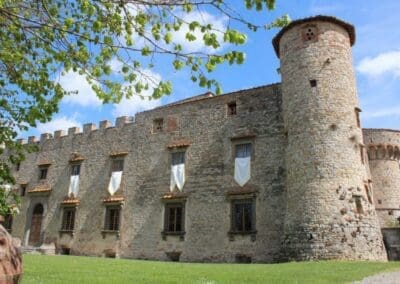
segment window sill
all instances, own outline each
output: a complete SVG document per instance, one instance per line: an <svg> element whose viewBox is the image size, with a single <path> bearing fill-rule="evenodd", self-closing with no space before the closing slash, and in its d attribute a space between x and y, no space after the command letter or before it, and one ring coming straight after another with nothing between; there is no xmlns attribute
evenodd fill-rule
<svg viewBox="0 0 400 284"><path fill-rule="evenodd" d="M254 242L256 239L257 230L253 230L249 231L229 231L228 234L230 241L234 241L236 235L246 236L250 236L252 242Z"/></svg>
<svg viewBox="0 0 400 284"><path fill-rule="evenodd" d="M73 230L59 230L59 233L60 237L64 234L70 235L72 238L75 234L75 231Z"/></svg>
<svg viewBox="0 0 400 284"><path fill-rule="evenodd" d="M101 231L103 238L103 240L106 236L107 235L116 235L119 240L120 235L120 231L118 230L103 230Z"/></svg>
<svg viewBox="0 0 400 284"><path fill-rule="evenodd" d="M162 239L165 240L166 240L167 236L178 236L181 242L182 241L184 240L184 235L187 233L184 231L175 232L167 231L163 231L161 232L162 236Z"/></svg>

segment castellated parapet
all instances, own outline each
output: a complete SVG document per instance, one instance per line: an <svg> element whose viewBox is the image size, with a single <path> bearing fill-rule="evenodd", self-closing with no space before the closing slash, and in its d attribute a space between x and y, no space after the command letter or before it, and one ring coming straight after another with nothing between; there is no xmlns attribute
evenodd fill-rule
<svg viewBox="0 0 400 284"><path fill-rule="evenodd" d="M38 146L39 152L29 153L14 172L22 197L21 214L14 218L12 230L26 248L54 244L58 253L129 258L199 262L273 262L316 259L386 260L381 229L386 237L385 244L388 249L400 247L400 225L395 223L400 207L400 175L398 165L400 137L398 131L361 129L350 47L356 39L353 26L332 17L318 16L292 22L275 37L273 44L281 63L282 83L258 87L217 96L208 93L126 117L117 118L114 127L110 121L83 124L82 130L76 127L22 140L22 144ZM179 177L185 179L182 189L171 186L178 173L172 169L182 165ZM109 185L119 176L119 185L112 192Z"/></svg>
<svg viewBox="0 0 400 284"><path fill-rule="evenodd" d="M386 259L379 225L373 205L369 203L363 186L368 177L364 159L359 159L363 144L361 128L357 124L356 109L358 104L351 52L351 46L354 41L354 28L347 23L328 17L317 16L313 18L292 22L280 32L274 40L275 46L281 61L282 87L282 104L284 121L288 142L286 150L287 188L287 203L283 242L286 257L290 260L323 259ZM365 209L362 215L352 209L357 200Z"/></svg>

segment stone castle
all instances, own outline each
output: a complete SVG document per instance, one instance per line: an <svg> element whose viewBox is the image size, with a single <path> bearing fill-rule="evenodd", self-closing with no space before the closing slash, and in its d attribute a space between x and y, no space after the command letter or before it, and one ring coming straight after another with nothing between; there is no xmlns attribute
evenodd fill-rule
<svg viewBox="0 0 400 284"><path fill-rule="evenodd" d="M14 171L22 198L21 213L14 217L8 227L27 249L54 244L57 253L143 259L201 262L274 262L292 260L339 259L383 261L400 257L400 130L362 129L351 52L355 39L354 26L333 17L317 16L291 22L273 38L274 49L281 62L282 82L218 96L208 93L137 114L135 118L119 117L113 127L109 121L101 121L98 130L94 124L84 124L82 133L78 128L70 128L67 133L42 134L39 141L34 136L26 143L40 146L38 152L30 154Z"/></svg>

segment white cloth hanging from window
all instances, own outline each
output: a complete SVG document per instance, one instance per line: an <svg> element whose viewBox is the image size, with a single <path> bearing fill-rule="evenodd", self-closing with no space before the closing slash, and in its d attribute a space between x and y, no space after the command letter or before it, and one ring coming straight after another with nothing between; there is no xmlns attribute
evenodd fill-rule
<svg viewBox="0 0 400 284"><path fill-rule="evenodd" d="M250 177L250 163L251 157L249 156L250 157L245 157L241 158L237 157L235 159L235 163L234 178L237 183L242 187L249 181Z"/></svg>
<svg viewBox="0 0 400 284"><path fill-rule="evenodd" d="M69 197L73 197L72 196L76 198L78 194L79 188L79 175L72 175L70 178L70 182L68 194Z"/></svg>
<svg viewBox="0 0 400 284"><path fill-rule="evenodd" d="M181 191L182 191L185 181L185 165L184 163L180 163L180 164L171 165L171 178L170 189L171 193L173 190L174 192L175 186Z"/></svg>
<svg viewBox="0 0 400 284"><path fill-rule="evenodd" d="M119 189L121 181L123 171L113 171L111 176L108 188L108 192L109 192L111 196L115 194L115 192Z"/></svg>

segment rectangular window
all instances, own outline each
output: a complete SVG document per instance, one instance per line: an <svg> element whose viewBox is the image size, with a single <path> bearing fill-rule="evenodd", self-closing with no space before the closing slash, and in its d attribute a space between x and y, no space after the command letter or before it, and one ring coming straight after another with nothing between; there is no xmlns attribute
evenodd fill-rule
<svg viewBox="0 0 400 284"><path fill-rule="evenodd" d="M71 175L73 176L80 175L80 169L81 165L79 164L74 164L76 165L72 165L71 170Z"/></svg>
<svg viewBox="0 0 400 284"><path fill-rule="evenodd" d="M63 212L62 225L61 230L68 231L74 231L75 217L76 208L74 207L64 207Z"/></svg>
<svg viewBox="0 0 400 284"><path fill-rule="evenodd" d="M123 171L124 161L123 159L116 159L112 161L112 172L118 172Z"/></svg>
<svg viewBox="0 0 400 284"><path fill-rule="evenodd" d="M246 143L244 144L240 144L236 145L235 152L235 157L238 158L244 158L251 157L251 143Z"/></svg>
<svg viewBox="0 0 400 284"><path fill-rule="evenodd" d="M39 179L41 180L45 180L47 178L48 168L49 167L41 167L39 170Z"/></svg>
<svg viewBox="0 0 400 284"><path fill-rule="evenodd" d="M173 153L172 154L172 162L171 160L172 165L177 165L186 163L185 162L185 152L175 152Z"/></svg>
<svg viewBox="0 0 400 284"><path fill-rule="evenodd" d="M227 112L228 116L236 115L237 113L237 109L236 102L230 102L232 103L228 103L227 106Z"/></svg>
<svg viewBox="0 0 400 284"><path fill-rule="evenodd" d="M364 213L363 209L362 204L361 196L353 196L356 206L356 210L358 214L362 214Z"/></svg>
<svg viewBox="0 0 400 284"><path fill-rule="evenodd" d="M6 214L4 217L4 227L11 235L12 230L13 216L10 214Z"/></svg>
<svg viewBox="0 0 400 284"><path fill-rule="evenodd" d="M157 118L159 119L154 119L153 122L153 133L158 133L163 131L163 126L164 122L162 118Z"/></svg>
<svg viewBox="0 0 400 284"><path fill-rule="evenodd" d="M232 232L237 233L249 233L255 230L254 211L254 203L253 199L246 199L242 200L232 200Z"/></svg>
<svg viewBox="0 0 400 284"><path fill-rule="evenodd" d="M165 207L165 226L164 231L168 233L179 233L184 231L184 204L182 203L167 203Z"/></svg>
<svg viewBox="0 0 400 284"><path fill-rule="evenodd" d="M120 222L120 206L107 206L106 209L106 215L105 226L105 230L110 231L117 231L119 230Z"/></svg>
<svg viewBox="0 0 400 284"><path fill-rule="evenodd" d="M26 187L28 187L24 184L20 186L20 194L21 196L25 196L26 191Z"/></svg>

